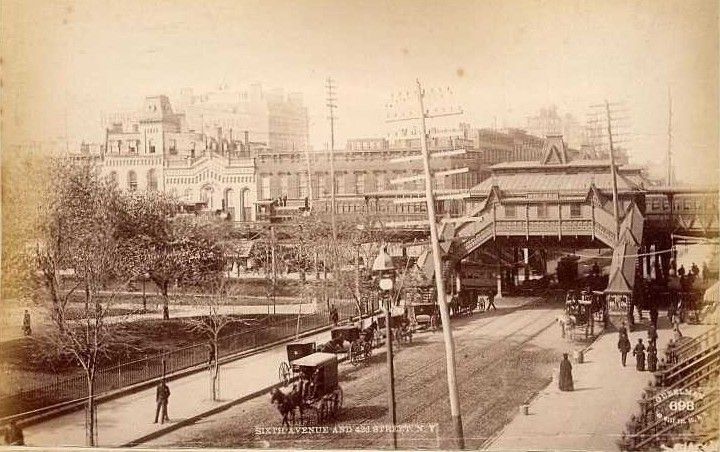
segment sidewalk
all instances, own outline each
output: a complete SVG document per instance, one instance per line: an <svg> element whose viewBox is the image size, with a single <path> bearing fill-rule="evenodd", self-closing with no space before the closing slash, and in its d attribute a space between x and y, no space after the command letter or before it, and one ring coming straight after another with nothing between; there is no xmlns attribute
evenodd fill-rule
<svg viewBox="0 0 720 452"><path fill-rule="evenodd" d="M176 380L172 380L168 383L171 393L168 410L172 424L210 410L279 382L278 369L280 363L288 360L284 343L264 352L231 362L220 367L219 378L219 401L212 401L210 371L199 372ZM99 404L97 414L98 446L109 447L117 447L159 430L168 425L154 424L153 419L155 412L155 387ZM28 427L24 431L26 444L32 446L85 446L85 411L80 410ZM325 342L330 339L330 333L326 331L303 339L308 341Z"/></svg>
<svg viewBox="0 0 720 452"><path fill-rule="evenodd" d="M653 378L651 372L637 372L632 352L628 355L627 367L621 367L617 345L618 333L612 332L599 338L585 353L585 363L579 364L573 363L574 392L563 392L558 389L557 376L559 370L555 370L552 383L536 397L529 407L529 415L518 414L492 442L487 448L491 450L590 450L619 451L617 441L631 415L637 414L639 407L637 402L648 382ZM658 359L664 356L665 347L672 334L671 329L660 329L658 333ZM708 329L708 325L690 325L682 324L681 330L685 336L693 337ZM633 348L639 337L647 344L647 331L636 331L629 334Z"/></svg>

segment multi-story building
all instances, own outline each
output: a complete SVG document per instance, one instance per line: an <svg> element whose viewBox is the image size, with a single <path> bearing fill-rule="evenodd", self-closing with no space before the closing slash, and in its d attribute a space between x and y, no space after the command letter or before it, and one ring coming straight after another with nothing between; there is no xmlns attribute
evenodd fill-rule
<svg viewBox="0 0 720 452"><path fill-rule="evenodd" d="M191 89L184 89L176 103L178 111L184 113L188 128L209 135L215 135L219 129L223 138L231 141L243 134L247 134L250 141L265 143L268 148L276 151L305 150L308 144L308 114L301 93L290 93L286 96L282 89L263 91L261 84L253 84L247 90L235 91L224 88L211 92L195 95Z"/></svg>
<svg viewBox="0 0 720 452"><path fill-rule="evenodd" d="M174 112L167 97L162 95L145 98L141 111L121 116L115 116L110 128L106 129L105 140L99 163L103 171L117 182L119 186L131 191L142 190L162 190L173 194L186 204L200 204L212 211L221 211L238 220L252 220L257 191L256 170L252 154L259 152L244 134L244 140L229 139L219 129L214 137L192 130L187 130L183 115Z"/></svg>

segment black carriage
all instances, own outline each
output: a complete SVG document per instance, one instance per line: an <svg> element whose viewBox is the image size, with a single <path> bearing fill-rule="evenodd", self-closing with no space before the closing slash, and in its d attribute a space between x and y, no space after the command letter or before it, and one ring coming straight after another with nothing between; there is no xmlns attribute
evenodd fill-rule
<svg viewBox="0 0 720 452"><path fill-rule="evenodd" d="M414 303L408 306L408 310L410 321L416 325L424 328L428 328L434 331L441 325L440 313L438 303Z"/></svg>
<svg viewBox="0 0 720 452"><path fill-rule="evenodd" d="M316 346L315 342L296 342L286 345L287 357L287 362L282 362L279 367L278 372L280 381L287 385L293 376L291 364L296 360L312 354L316 352Z"/></svg>
<svg viewBox="0 0 720 452"><path fill-rule="evenodd" d="M372 353L373 344L372 341L365 341L361 329L355 325L345 325L332 328L331 332L332 344L334 344L334 353L345 353L349 362L354 365L358 365L361 363L367 363ZM349 342L347 349L344 345L345 342Z"/></svg>
<svg viewBox="0 0 720 452"><path fill-rule="evenodd" d="M336 354L317 352L292 361L292 371L299 376L299 390L302 398L303 410L310 411L310 418L315 417L317 425L328 420L336 419L343 402L343 392L338 383L338 362Z"/></svg>
<svg viewBox="0 0 720 452"><path fill-rule="evenodd" d="M472 315L478 304L477 297L473 296L475 292L467 290L468 291L462 291L458 294L452 297L449 304L449 309L452 317L453 316Z"/></svg>
<svg viewBox="0 0 720 452"><path fill-rule="evenodd" d="M413 330L405 312L399 313L391 313L390 322L390 326L391 334L395 340L399 343L405 342L408 343L412 341L412 336ZM386 316L380 316L377 318L378 330L378 337L385 339L386 323Z"/></svg>

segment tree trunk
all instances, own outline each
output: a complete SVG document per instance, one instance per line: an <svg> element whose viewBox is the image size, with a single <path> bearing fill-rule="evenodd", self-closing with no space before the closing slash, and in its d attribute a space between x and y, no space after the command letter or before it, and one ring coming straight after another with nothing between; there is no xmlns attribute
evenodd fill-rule
<svg viewBox="0 0 720 452"><path fill-rule="evenodd" d="M213 401L217 401L219 396L218 380L219 372L219 366L217 354L214 359L212 373L212 393Z"/></svg>
<svg viewBox="0 0 720 452"><path fill-rule="evenodd" d="M169 283L167 281L162 284L163 311L163 320L169 320L169 304L168 287Z"/></svg>
<svg viewBox="0 0 720 452"><path fill-rule="evenodd" d="M96 446L95 441L96 432L95 429L95 419L96 417L94 395L94 378L87 375L88 393L88 397L86 407L86 446L92 447Z"/></svg>

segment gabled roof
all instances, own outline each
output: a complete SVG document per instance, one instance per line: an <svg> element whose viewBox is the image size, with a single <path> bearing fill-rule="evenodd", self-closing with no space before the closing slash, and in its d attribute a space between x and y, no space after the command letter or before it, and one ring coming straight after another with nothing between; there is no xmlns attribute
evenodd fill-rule
<svg viewBox="0 0 720 452"><path fill-rule="evenodd" d="M561 135L549 135L545 141L543 151L544 156L542 160L542 164L567 164L569 161L565 144Z"/></svg>
<svg viewBox="0 0 720 452"><path fill-rule="evenodd" d="M613 259L611 264L609 281L604 293L609 293L632 294L635 280L635 258L625 257L637 253L637 247L627 242L624 242L615 248L613 255Z"/></svg>

